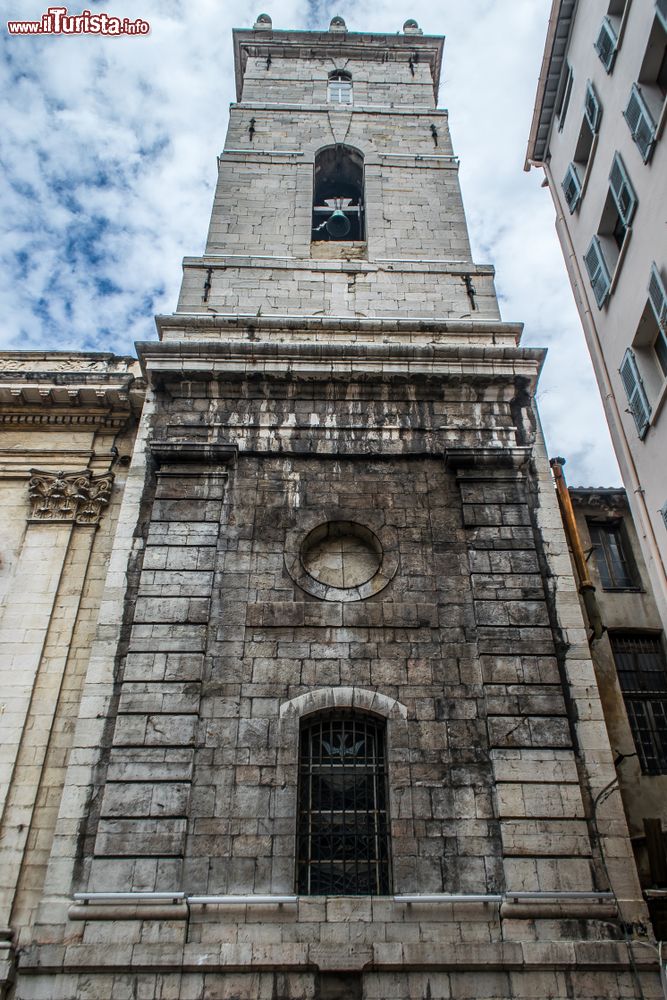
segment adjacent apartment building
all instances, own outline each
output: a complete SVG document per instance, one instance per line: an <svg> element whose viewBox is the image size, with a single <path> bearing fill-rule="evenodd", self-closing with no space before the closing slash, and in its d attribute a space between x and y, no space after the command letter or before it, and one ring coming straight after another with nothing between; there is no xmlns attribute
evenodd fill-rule
<svg viewBox="0 0 667 1000"><path fill-rule="evenodd" d="M542 166L556 207L556 226L599 386L611 434L663 625L667 623L667 418L664 405L667 395L667 141L663 135L667 111L667 0L553 0L525 167Z"/></svg>
<svg viewBox="0 0 667 1000"><path fill-rule="evenodd" d="M626 495L623 488L565 488L560 459L552 459L559 499L589 634L591 653L618 779L600 797L619 794L625 811L640 879L647 900L656 937L663 941L667 936L667 846L664 829L667 822L667 664L664 635Z"/></svg>

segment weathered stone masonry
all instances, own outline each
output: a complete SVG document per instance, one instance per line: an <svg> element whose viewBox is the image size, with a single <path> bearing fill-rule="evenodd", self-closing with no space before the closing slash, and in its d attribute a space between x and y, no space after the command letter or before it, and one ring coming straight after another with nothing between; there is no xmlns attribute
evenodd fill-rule
<svg viewBox="0 0 667 1000"><path fill-rule="evenodd" d="M352 35L333 23L331 32L273 32L261 18L254 30L235 32L238 87L204 257L187 259L178 312L158 319L160 342L137 345L149 391L123 502L39 913L19 963L16 997L288 998L626 997L660 995L651 950L624 942L618 919L639 926L646 919L621 808L613 796L593 805L615 774L533 400L543 352L519 347L520 326L500 322L491 269L471 260L446 114L434 108L443 42L409 26L398 36ZM374 718L386 733L390 892L383 895L296 894L299 733L303 722L339 711ZM321 147L349 146L363 156L366 241L312 241L313 178ZM378 565L348 586L324 560L325 576L309 572L307 541L342 523L373 543L365 554ZM352 75L353 105L327 104L327 75L344 67Z"/></svg>

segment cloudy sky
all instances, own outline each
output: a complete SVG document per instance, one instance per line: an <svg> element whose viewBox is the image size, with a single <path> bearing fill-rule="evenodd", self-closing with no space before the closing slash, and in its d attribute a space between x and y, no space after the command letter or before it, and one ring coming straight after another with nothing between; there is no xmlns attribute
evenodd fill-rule
<svg viewBox="0 0 667 1000"><path fill-rule="evenodd" d="M123 38L76 36L10 37L2 24L3 58L0 64L0 227L0 349L97 349L132 354L134 341L154 338L153 314L175 310L183 256L202 252L213 194L217 155L223 144L229 103L233 100L231 27L251 27L259 8L211 0L90 0L87 9L150 22L149 35ZM495 264L503 318L525 322L524 344L550 348L538 395L550 454L565 455L570 485L617 485L618 473L554 229L552 203L538 170L526 175L522 169L551 0L411 0L409 5L391 0L261 0L277 28L326 28L335 12L345 17L349 30L398 32L407 17L415 17L426 32L447 35L440 104L448 110L476 261ZM6 17L38 20L48 5L40 0L6 0Z"/></svg>

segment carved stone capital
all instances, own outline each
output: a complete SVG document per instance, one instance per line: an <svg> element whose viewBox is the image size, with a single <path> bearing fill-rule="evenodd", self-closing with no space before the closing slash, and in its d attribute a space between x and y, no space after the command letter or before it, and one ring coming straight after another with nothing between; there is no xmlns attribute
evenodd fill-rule
<svg viewBox="0 0 667 1000"><path fill-rule="evenodd" d="M29 483L29 496L31 504L30 521L87 524L97 524L104 508L109 502L114 477L110 472L95 476L88 470L73 473L51 472L33 469Z"/></svg>

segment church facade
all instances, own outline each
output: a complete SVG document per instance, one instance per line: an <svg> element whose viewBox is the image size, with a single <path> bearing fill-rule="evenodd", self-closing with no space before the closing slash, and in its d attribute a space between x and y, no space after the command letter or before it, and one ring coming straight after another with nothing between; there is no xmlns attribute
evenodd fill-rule
<svg viewBox="0 0 667 1000"><path fill-rule="evenodd" d="M186 259L177 311L157 318L159 341L138 344L140 373L129 359L101 359L86 379L84 356L44 360L38 377L7 358L5 416L14 445L32 455L30 429L10 415L22 407L47 407L51 435L72 426L83 402L97 414L96 437L63 436L59 453L13 469L15 535L7 629L16 628L39 551L54 557L48 601L39 601L46 639L14 634L18 658L6 681L19 691L3 821L5 927L1 942L6 994L19 1000L107 997L333 1000L337 998L654 997L662 994L586 637L534 402L543 351L519 347L521 326L501 321L491 266L473 263L446 112L436 107L443 43L408 21L399 35L354 34L336 17L327 32L277 31L263 14L252 29L234 32L237 83L204 255ZM33 641L29 674L21 673L21 644ZM48 632L68 610L69 631ZM85 608L89 629L74 641Z"/></svg>

